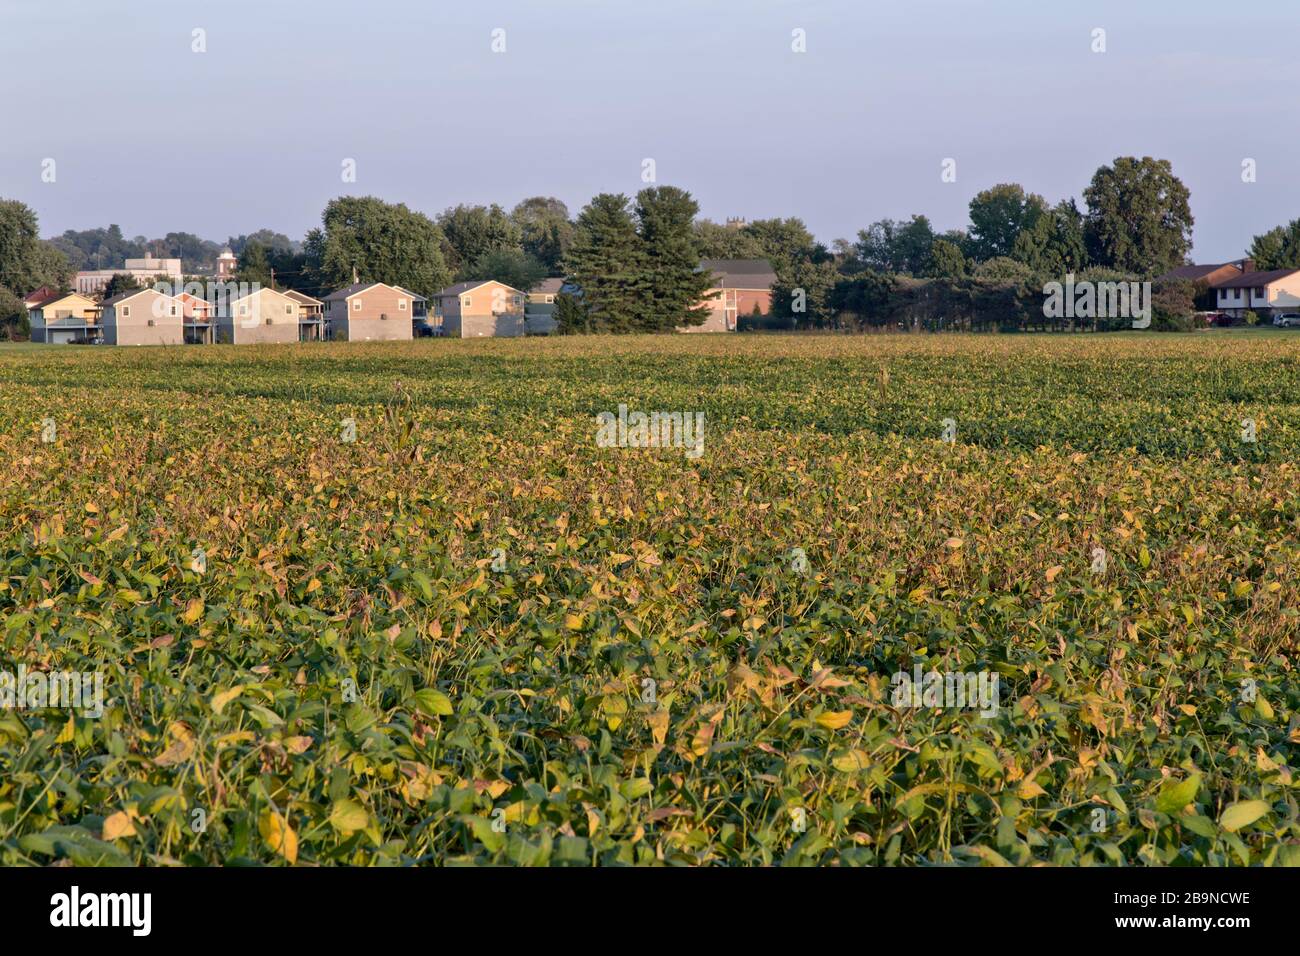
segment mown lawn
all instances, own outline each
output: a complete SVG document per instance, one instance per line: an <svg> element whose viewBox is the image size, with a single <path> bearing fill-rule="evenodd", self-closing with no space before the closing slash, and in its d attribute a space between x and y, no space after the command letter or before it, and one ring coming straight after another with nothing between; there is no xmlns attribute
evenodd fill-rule
<svg viewBox="0 0 1300 956"><path fill-rule="evenodd" d="M1300 818L1291 762L1300 739L1300 685L1296 684L1300 417L1300 335L872 337L698 336L119 350L69 347L0 350L0 670L101 671L109 700L102 718L23 706L0 711L0 862L395 864L485 862L572 864L1300 864ZM705 413L705 453L597 447L596 414L630 410ZM998 710L898 706L890 681L915 669L998 675Z"/></svg>

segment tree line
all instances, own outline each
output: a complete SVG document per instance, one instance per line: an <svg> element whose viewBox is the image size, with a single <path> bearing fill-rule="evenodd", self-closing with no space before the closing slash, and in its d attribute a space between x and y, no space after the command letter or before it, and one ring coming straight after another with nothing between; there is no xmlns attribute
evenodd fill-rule
<svg viewBox="0 0 1300 956"><path fill-rule="evenodd" d="M328 203L317 226L299 242L268 228L227 239L239 262L236 278L320 296L354 281L386 281L429 297L456 281L492 278L526 291L546 276L564 277L577 293L560 296L555 314L562 332L663 332L703 321L699 298L712 279L697 268L701 259L768 259L777 277L770 315L742 317L751 328L1051 328L1041 315L1043 285L1069 274L1096 281L1149 280L1187 262L1193 227L1189 192L1165 159L1121 157L1097 170L1081 196L1052 202L1013 183L997 184L970 200L967 226L938 233L925 215L873 222L852 239L819 242L798 217L725 225L699 218L699 205L689 192L673 186L651 186L632 196L598 194L575 216L555 197L530 197L508 211L498 204L453 206L434 217L375 197L339 197ZM11 336L23 333L22 295L43 284L66 289L78 269L109 268L146 254L180 258L197 273L211 274L220 245L183 231L152 240L125 237L117 224L41 240L35 212L16 201L0 201L0 327ZM1300 268L1299 219L1254 237L1249 252L1261 269ZM1199 290L1177 283L1157 291L1157 318L1164 321L1188 314ZM114 290L131 286L125 277L117 277Z"/></svg>

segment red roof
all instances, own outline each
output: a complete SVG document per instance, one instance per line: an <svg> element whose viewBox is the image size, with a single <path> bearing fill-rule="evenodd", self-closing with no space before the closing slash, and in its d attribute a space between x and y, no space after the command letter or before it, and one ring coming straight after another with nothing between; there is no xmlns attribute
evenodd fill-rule
<svg viewBox="0 0 1300 956"><path fill-rule="evenodd" d="M55 288L48 286L42 286L24 298L24 304L29 308L38 308L45 303L62 296Z"/></svg>

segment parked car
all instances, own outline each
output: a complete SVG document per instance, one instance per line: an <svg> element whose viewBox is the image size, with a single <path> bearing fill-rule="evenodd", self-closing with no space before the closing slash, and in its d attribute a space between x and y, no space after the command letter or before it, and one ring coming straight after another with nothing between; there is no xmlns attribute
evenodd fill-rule
<svg viewBox="0 0 1300 956"><path fill-rule="evenodd" d="M1300 313L1283 313L1274 317L1272 324L1276 327L1283 328L1300 327Z"/></svg>

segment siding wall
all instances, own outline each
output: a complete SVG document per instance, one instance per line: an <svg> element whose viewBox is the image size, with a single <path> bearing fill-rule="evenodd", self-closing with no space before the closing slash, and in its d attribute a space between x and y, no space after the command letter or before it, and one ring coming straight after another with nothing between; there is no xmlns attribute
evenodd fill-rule
<svg viewBox="0 0 1300 956"><path fill-rule="evenodd" d="M294 343L299 340L298 303L281 293L268 289L263 289L242 299L229 303L228 308L232 314L219 317L215 324L217 341L238 344L281 344ZM248 315L242 315L238 312L243 305L248 307Z"/></svg>
<svg viewBox="0 0 1300 956"><path fill-rule="evenodd" d="M524 320L522 314L504 314L496 316L468 315L461 317L459 333L462 338L485 337L516 337L524 335Z"/></svg>
<svg viewBox="0 0 1300 956"><path fill-rule="evenodd" d="M184 343L182 308L179 302L152 290L148 290L127 300L105 308L102 321L105 345L180 345ZM125 307L129 307L129 315L123 314ZM176 315L170 314L174 306Z"/></svg>
<svg viewBox="0 0 1300 956"><path fill-rule="evenodd" d="M362 341L411 340L413 336L413 306L410 296L382 284L362 291L348 300L335 300L326 303L326 315L333 338L337 340ZM354 308L359 301L360 308Z"/></svg>

